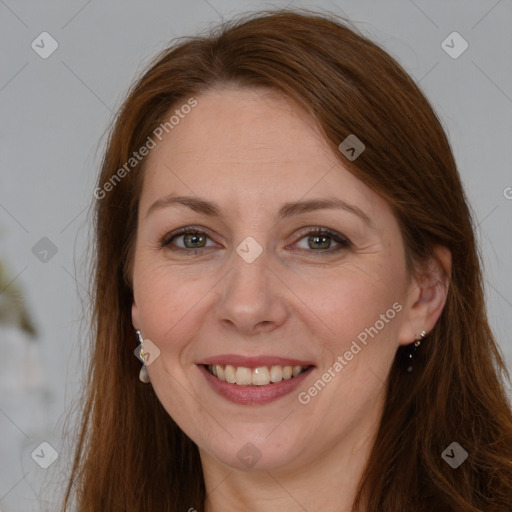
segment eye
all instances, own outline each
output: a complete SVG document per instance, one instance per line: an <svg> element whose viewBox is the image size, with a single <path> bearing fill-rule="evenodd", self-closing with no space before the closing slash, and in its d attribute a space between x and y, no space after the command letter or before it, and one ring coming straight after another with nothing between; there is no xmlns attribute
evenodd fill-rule
<svg viewBox="0 0 512 512"><path fill-rule="evenodd" d="M313 229L309 228L301 233L301 237L296 245L305 240L305 246L299 247L310 252L325 253L325 252L332 253L351 247L351 242L344 236L334 231L324 228L317 227ZM205 249L216 246L216 244L207 245L209 235L203 231L190 227L185 227L164 236L159 244L161 248L166 248L173 251L180 251L189 253L193 250ZM331 247L333 241L339 245L336 247ZM175 241L181 239L181 245L177 245Z"/></svg>
<svg viewBox="0 0 512 512"><path fill-rule="evenodd" d="M330 252L328 253L336 252L351 247L351 242L344 236L334 231L324 228L314 228L302 233L302 237L296 245L303 240L306 240L302 247L299 246L300 249L313 250L313 252ZM333 248L331 246L333 241L339 245Z"/></svg>
<svg viewBox="0 0 512 512"><path fill-rule="evenodd" d="M162 248L166 247L172 250L179 251L183 251L206 248L214 246L214 245L207 246L206 244L209 237L205 232L189 227L185 227L166 235L160 242L160 247ZM182 240L182 245L175 246L174 240Z"/></svg>

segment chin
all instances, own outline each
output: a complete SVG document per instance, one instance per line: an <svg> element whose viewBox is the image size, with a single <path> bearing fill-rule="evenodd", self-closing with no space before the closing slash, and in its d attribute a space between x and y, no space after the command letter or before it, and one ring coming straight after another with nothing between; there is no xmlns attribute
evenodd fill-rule
<svg viewBox="0 0 512 512"><path fill-rule="evenodd" d="M301 446L301 441L288 436L284 433L280 437L273 434L268 437L268 432L272 430L265 427L265 434L251 436L244 432L239 435L233 433L233 437L227 442L223 442L222 446L218 445L199 445L201 451L205 450L209 455L219 462L236 470L249 471L268 471L292 468L298 465L300 453L304 454L305 446Z"/></svg>

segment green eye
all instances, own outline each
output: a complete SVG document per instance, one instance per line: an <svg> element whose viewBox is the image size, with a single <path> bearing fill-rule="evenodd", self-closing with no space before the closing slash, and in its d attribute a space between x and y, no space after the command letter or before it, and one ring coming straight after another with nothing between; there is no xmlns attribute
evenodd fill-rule
<svg viewBox="0 0 512 512"><path fill-rule="evenodd" d="M161 241L161 247L168 247L174 250L200 249L206 247L208 236L206 233L198 230L187 228L183 228L168 235ZM174 241L181 238L183 246L173 246Z"/></svg>
<svg viewBox="0 0 512 512"><path fill-rule="evenodd" d="M202 234L198 233L190 233L188 234L182 235L183 237L183 242L186 248L197 248L204 247L206 244L206 236ZM188 243L189 244L193 247L188 247Z"/></svg>
<svg viewBox="0 0 512 512"><path fill-rule="evenodd" d="M305 235L299 241L306 239L307 246L300 248L306 250L310 249L316 252L333 252L350 247L351 243L347 238L333 231L323 228L316 228L305 233ZM332 241L337 242L338 247L333 248L331 247Z"/></svg>
<svg viewBox="0 0 512 512"><path fill-rule="evenodd" d="M303 232L299 241L295 245L305 239L306 246L298 249L319 253L330 253L337 252L343 249L349 248L352 244L346 237L334 231L324 228L309 228L309 231ZM180 229L165 236L160 243L160 247L179 252L187 252L214 247L216 245L207 245L209 238L208 234L195 228L186 227ZM182 238L182 243L177 246L175 241ZM333 240L337 245L337 247L331 247Z"/></svg>

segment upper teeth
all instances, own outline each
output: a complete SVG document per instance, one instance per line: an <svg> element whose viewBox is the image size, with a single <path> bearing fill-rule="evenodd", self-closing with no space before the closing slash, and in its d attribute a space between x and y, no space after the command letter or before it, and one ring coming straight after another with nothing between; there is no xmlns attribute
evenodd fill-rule
<svg viewBox="0 0 512 512"><path fill-rule="evenodd" d="M240 385L267 385L271 383L275 383L295 377L302 373L308 366L282 366L276 365L269 367L258 367L253 369L241 366L237 367L230 365L208 365L208 370L220 380Z"/></svg>

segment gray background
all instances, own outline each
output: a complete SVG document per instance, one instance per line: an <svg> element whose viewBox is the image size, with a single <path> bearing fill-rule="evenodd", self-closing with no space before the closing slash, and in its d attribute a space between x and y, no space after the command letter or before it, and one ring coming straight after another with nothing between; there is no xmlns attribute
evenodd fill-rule
<svg viewBox="0 0 512 512"><path fill-rule="evenodd" d="M30 1L0 0L1 71L0 76L1 135L0 170L0 258L11 274L9 286L21 286L39 333L35 344L13 326L0 325L0 511L56 510L52 503L69 466L64 421L81 383L81 366L87 358L83 309L88 303L86 258L90 225L89 208L104 141L102 137L127 88L153 56L174 37L197 32L240 12L285 5L329 10L350 17L362 31L392 54L423 88L447 130L466 190L478 222L478 237L482 247L490 320L508 363L512 367L512 266L511 257L512 183L511 163L512 117L511 0L436 1L412 0L313 2L258 2L214 0L164 1ZM56 462L44 471L29 455L44 440L60 454ZM59 44L57 51L44 60L30 46L42 31L49 32ZM470 44L464 53L453 60L440 45L455 30ZM46 262L38 259L31 249L43 237L50 238L58 252ZM7 297L5 285L0 291L0 299Z"/></svg>

